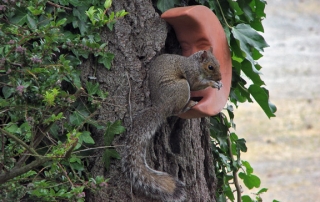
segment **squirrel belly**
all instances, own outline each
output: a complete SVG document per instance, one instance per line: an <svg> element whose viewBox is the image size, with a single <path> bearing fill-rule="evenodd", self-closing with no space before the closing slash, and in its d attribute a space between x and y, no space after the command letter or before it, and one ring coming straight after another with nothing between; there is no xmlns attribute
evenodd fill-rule
<svg viewBox="0 0 320 202"><path fill-rule="evenodd" d="M131 181L133 187L156 199L160 199L165 202L170 201L179 202L185 200L186 196L184 188L184 183L178 180L171 176L167 173L154 170L148 166L145 158L146 156L146 151L148 144L153 137L157 129L164 121L166 117L158 114L157 109L150 107L141 112L135 120L139 120L139 122L133 121L133 130L130 134L127 140L126 147L126 153L122 159L122 165L123 171L127 174ZM138 125L144 125L144 128L136 126ZM140 145L136 147L132 145ZM141 124L143 123L150 123L148 124Z"/></svg>

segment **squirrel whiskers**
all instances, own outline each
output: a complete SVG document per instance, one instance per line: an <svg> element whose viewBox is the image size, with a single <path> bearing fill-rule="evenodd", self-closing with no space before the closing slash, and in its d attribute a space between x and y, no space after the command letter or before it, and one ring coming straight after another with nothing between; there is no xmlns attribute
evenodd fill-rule
<svg viewBox="0 0 320 202"><path fill-rule="evenodd" d="M179 202L186 200L185 184L178 179L164 172L157 171L149 167L146 162L146 148L160 125L165 121L167 117L183 113L198 103L190 99L190 91L201 90L211 86L211 87L220 89L222 87L221 80L220 66L217 60L212 53L212 48L207 51L199 51L188 57L168 54L161 55L154 60L150 65L149 76L149 83L152 106L142 111L134 118L131 131L127 138L126 146L122 158L122 167L132 182L133 187L142 191L147 195L166 202L171 201Z"/></svg>

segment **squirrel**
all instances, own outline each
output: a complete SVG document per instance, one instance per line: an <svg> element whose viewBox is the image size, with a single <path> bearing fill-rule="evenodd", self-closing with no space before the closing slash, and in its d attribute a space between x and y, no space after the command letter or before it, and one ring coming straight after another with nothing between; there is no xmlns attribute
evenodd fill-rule
<svg viewBox="0 0 320 202"><path fill-rule="evenodd" d="M188 57L170 54L164 54L157 57L150 63L149 78L149 82L150 94L152 106L139 113L134 119L132 125L132 131L128 134L124 153L122 157L122 169L130 179L133 187L141 191L155 199L159 199L163 201L175 201L177 202L186 200L186 194L183 182L171 176L167 173L155 170L149 167L146 162L146 149L149 143L155 134L157 129L168 117L185 112L197 104L197 102L190 99L190 91L195 91L204 89L208 87L217 88L219 91L222 86L221 79L220 66L218 61L212 53L212 47L208 50L203 50L195 53Z"/></svg>

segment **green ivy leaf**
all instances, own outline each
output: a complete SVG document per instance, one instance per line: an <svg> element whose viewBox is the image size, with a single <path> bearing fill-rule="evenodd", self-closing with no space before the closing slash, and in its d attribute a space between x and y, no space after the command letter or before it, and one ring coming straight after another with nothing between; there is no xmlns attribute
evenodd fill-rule
<svg viewBox="0 0 320 202"><path fill-rule="evenodd" d="M36 21L29 15L27 15L27 23L29 28L32 29L36 29L37 27Z"/></svg>
<svg viewBox="0 0 320 202"><path fill-rule="evenodd" d="M246 141L245 139L241 138L240 140L239 138L236 142L237 149L240 150L239 152L239 154L241 150L243 152L247 152Z"/></svg>
<svg viewBox="0 0 320 202"><path fill-rule="evenodd" d="M268 191L268 189L267 188L264 188L260 189L257 193L257 194L261 194Z"/></svg>
<svg viewBox="0 0 320 202"><path fill-rule="evenodd" d="M111 158L121 159L120 155L119 154L115 149L106 149L103 155L103 159L105 166L106 169L108 170L110 168Z"/></svg>
<svg viewBox="0 0 320 202"><path fill-rule="evenodd" d="M12 94L14 91L15 93L15 89L7 86L3 86L2 91L3 94L5 99L9 98Z"/></svg>
<svg viewBox="0 0 320 202"><path fill-rule="evenodd" d="M229 172L231 169L229 162L230 161L229 157L223 154L224 153L219 153L219 155L220 159L223 164L227 169Z"/></svg>
<svg viewBox="0 0 320 202"><path fill-rule="evenodd" d="M119 10L121 11L116 12L116 17L119 18L123 17L129 13L124 10Z"/></svg>
<svg viewBox="0 0 320 202"><path fill-rule="evenodd" d="M115 56L111 53L104 53L106 54L101 54L98 59L98 62L104 65L104 67L108 69L108 71L111 67L111 63L114 57Z"/></svg>
<svg viewBox="0 0 320 202"><path fill-rule="evenodd" d="M88 144L95 144L95 143L92 137L91 138L91 133L88 131L83 131L79 137L79 139L80 139L84 142Z"/></svg>
<svg viewBox="0 0 320 202"><path fill-rule="evenodd" d="M6 107L10 105L10 102L6 101L8 100L2 99L0 97L0 107Z"/></svg>
<svg viewBox="0 0 320 202"><path fill-rule="evenodd" d="M253 0L237 0L238 4L242 10L245 16L248 20L249 22L253 20L254 18L254 14L250 6L249 7L249 3Z"/></svg>
<svg viewBox="0 0 320 202"><path fill-rule="evenodd" d="M247 52L251 52L246 50L248 50L252 47L260 51L263 51L263 49L269 46L265 41L263 37L259 34L247 24L245 24L241 23L243 24L238 24L238 25L232 28L232 32L235 38L240 41L241 46L240 46L242 50L244 50Z"/></svg>
<svg viewBox="0 0 320 202"><path fill-rule="evenodd" d="M245 57L251 62L254 63L251 50L253 48L257 49L259 51L263 51L264 48L268 46L263 37L254 30L250 25L241 23L232 28L232 33L234 37L238 42L242 51L245 53Z"/></svg>
<svg viewBox="0 0 320 202"><path fill-rule="evenodd" d="M112 123L110 122L107 123L107 127L106 131L104 135L105 139L105 145L107 146L111 145L112 141L113 141L114 137L116 134L120 134L124 132L125 131L125 127L123 127L121 121L119 120L116 121Z"/></svg>
<svg viewBox="0 0 320 202"><path fill-rule="evenodd" d="M111 145L115 135L123 133L125 130L126 129L122 126L121 121L120 122L119 120L112 123L110 122L107 123L107 127L104 137L105 146L109 146ZM104 153L103 158L105 165L106 169L109 169L110 163L111 158L120 158L119 154L117 153L115 149L106 149Z"/></svg>
<svg viewBox="0 0 320 202"><path fill-rule="evenodd" d="M56 23L56 26L61 26L61 25L65 24L65 23L67 20L67 18L64 18L60 20Z"/></svg>
<svg viewBox="0 0 320 202"><path fill-rule="evenodd" d="M226 202L226 197L223 193L221 194L217 197L217 202Z"/></svg>
<svg viewBox="0 0 320 202"><path fill-rule="evenodd" d="M99 83L86 82L86 88L88 92L88 94L92 96L93 95L98 93L99 89Z"/></svg>
<svg viewBox="0 0 320 202"><path fill-rule="evenodd" d="M224 190L224 194L232 201L234 201L235 198L234 197L233 192L230 186L227 184L228 185L224 185L223 190Z"/></svg>
<svg viewBox="0 0 320 202"><path fill-rule="evenodd" d="M104 4L104 8L107 9L111 7L112 1L113 0L106 0Z"/></svg>
<svg viewBox="0 0 320 202"><path fill-rule="evenodd" d="M254 84L252 84L248 89L250 93L254 98L260 106L264 111L266 115L270 118L271 117L275 117L276 108L277 107L270 102L269 101L269 94L268 90L264 88Z"/></svg>
<svg viewBox="0 0 320 202"><path fill-rule="evenodd" d="M256 19L254 20L250 23L250 25L251 27L258 31L263 32L264 32L264 27L263 29L262 21L260 19Z"/></svg>
<svg viewBox="0 0 320 202"><path fill-rule="evenodd" d="M239 5L237 1L229 0L227 0L230 6L235 12L235 14L239 16L243 14L243 12L241 8L240 9Z"/></svg>
<svg viewBox="0 0 320 202"><path fill-rule="evenodd" d="M85 117L89 116L88 115L88 112L86 111L79 111L77 110L73 112L74 113L70 115L69 118L70 124L75 125L79 125L83 123L85 119Z"/></svg>
<svg viewBox="0 0 320 202"><path fill-rule="evenodd" d="M5 128L6 130L7 131L11 133L21 134L21 130L20 129L16 124L12 124L10 125Z"/></svg>
<svg viewBox="0 0 320 202"><path fill-rule="evenodd" d="M243 181L246 187L250 189L252 189L254 187L259 188L259 187L261 183L260 178L255 175L250 174L246 174L242 172L241 172L238 174L241 179L243 179Z"/></svg>
<svg viewBox="0 0 320 202"><path fill-rule="evenodd" d="M242 161L242 165L246 168L246 173L249 174L253 173L253 169L250 164L250 163L246 161Z"/></svg>
<svg viewBox="0 0 320 202"><path fill-rule="evenodd" d="M29 6L28 8L27 6L28 10L33 14L31 15L39 15L43 13L43 7L41 6L37 8L33 7L34 6Z"/></svg>
<svg viewBox="0 0 320 202"><path fill-rule="evenodd" d="M267 3L265 0L256 0L254 1L255 3L255 13L258 19L266 17L266 15L264 11L265 9L265 7Z"/></svg>
<svg viewBox="0 0 320 202"><path fill-rule="evenodd" d="M19 25L21 26L27 22L27 13L25 9L26 8L16 8L16 10L15 14L12 18L8 18L10 19L8 20L14 24Z"/></svg>
<svg viewBox="0 0 320 202"><path fill-rule="evenodd" d="M255 201L251 199L251 197L247 195L243 195L242 197L241 195L242 202L253 202Z"/></svg>
<svg viewBox="0 0 320 202"><path fill-rule="evenodd" d="M166 11L171 8L173 8L175 4L178 4L179 6L180 2L179 0L158 0L157 5L157 7L162 13Z"/></svg>
<svg viewBox="0 0 320 202"><path fill-rule="evenodd" d="M75 170L79 171L83 171L84 169L84 167L81 163L75 162L71 163L70 162L70 166Z"/></svg>

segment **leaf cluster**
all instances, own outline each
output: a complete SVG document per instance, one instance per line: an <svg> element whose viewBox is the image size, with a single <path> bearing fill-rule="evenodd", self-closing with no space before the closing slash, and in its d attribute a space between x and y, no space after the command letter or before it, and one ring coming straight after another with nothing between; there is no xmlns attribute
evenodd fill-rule
<svg viewBox="0 0 320 202"><path fill-rule="evenodd" d="M238 137L236 133L230 132L230 128L235 127L233 121L233 116L232 107L228 106L227 110L228 110L229 115L232 119L228 120L226 116L222 113L214 117L210 117L210 132L212 139L212 149L213 155L215 159L215 172L218 180L217 201L224 202L228 199L232 201L255 202L262 201L261 194L268 190L265 188L261 188L255 195L255 199L253 199L248 195L241 195L242 189L239 184L238 177L242 180L243 184L249 189L255 188L259 188L261 184L261 181L259 177L253 174L253 169L248 161L241 160L241 152L246 152L247 148L245 139ZM234 189L236 190L237 196L237 201L234 195ZM241 172L237 172L241 170Z"/></svg>
<svg viewBox="0 0 320 202"><path fill-rule="evenodd" d="M114 55L107 50L107 44L102 42L99 33L102 26L107 25L111 31L115 21L127 15L125 11L114 12L97 15L93 13L94 18L99 23L93 23L86 13L92 12L92 7L109 9L113 1L107 0L104 4L99 0L88 1L80 0L67 1L63 0L33 0L29 1L2 1L0 7L0 109L0 198L7 201L18 200L22 198L45 201L65 200L84 201L84 189L90 189L94 190L106 187L107 181L100 177L93 179L87 170L84 156L91 153L80 151L87 150L95 144L90 129L94 127L100 130L108 130L109 125L101 124L93 119L101 103L106 101L107 93L101 90L99 84L93 80L85 82L81 81L79 65L86 59L91 58L102 64L105 68L110 69ZM121 126L120 122L116 122L117 126Z"/></svg>
<svg viewBox="0 0 320 202"><path fill-rule="evenodd" d="M234 1L230 0L226 1L212 0L206 2L215 13L224 27L225 33L226 33L232 56L233 71L232 82L232 86L230 94L230 101L234 103L237 107L238 102L242 103L247 101L252 102L253 97L268 117L275 117L276 108L269 100L269 91L264 87L265 83L261 78L261 67L257 61L259 59L263 56L261 52L268 46L264 39L259 32L264 32L262 21L267 15L263 12L267 1L261 0L244 0ZM247 82L243 78L243 74L249 79L251 84L247 87Z"/></svg>

